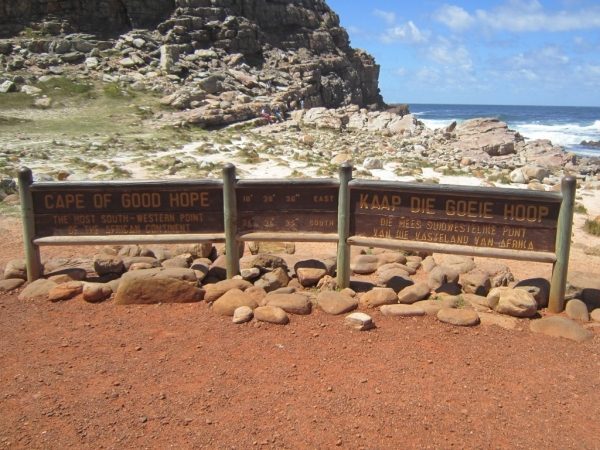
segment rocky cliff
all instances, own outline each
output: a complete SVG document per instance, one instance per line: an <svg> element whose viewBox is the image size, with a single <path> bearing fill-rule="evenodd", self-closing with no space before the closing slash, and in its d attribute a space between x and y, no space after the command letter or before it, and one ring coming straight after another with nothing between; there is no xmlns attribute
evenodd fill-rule
<svg viewBox="0 0 600 450"><path fill-rule="evenodd" d="M17 42L0 42L0 53L10 56L4 60L5 68L11 69L11 57L26 59L33 54L56 54L62 62L70 64L86 64L87 69L98 69L106 73L138 71L142 76L150 72L153 77L168 76L179 84L178 90L166 85L164 94L176 94L169 104L178 109L199 109L208 96L220 95L225 90L246 94L241 103L261 102L278 103L284 110L303 100L306 107L323 106L331 109L349 105L377 108L384 105L378 86L379 67L367 52L350 47L347 33L339 24L339 17L321 0L54 0L42 1L6 0L0 7L0 35L22 38ZM194 122L209 126L230 123L256 114L256 106L242 114L220 114L218 119L199 119ZM114 50L128 61L116 63ZM240 103L231 94L225 100L230 103ZM36 66L38 62L34 61L23 65Z"/></svg>

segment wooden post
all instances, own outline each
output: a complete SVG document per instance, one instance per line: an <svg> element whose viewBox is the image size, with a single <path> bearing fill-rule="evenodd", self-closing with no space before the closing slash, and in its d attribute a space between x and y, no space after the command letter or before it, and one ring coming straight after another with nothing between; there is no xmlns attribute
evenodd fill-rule
<svg viewBox="0 0 600 450"><path fill-rule="evenodd" d="M223 166L223 190L224 212L224 221L226 245L226 266L227 278L230 279L239 274L239 246L236 240L237 228L237 210L235 186L236 180L236 169L233 164L229 163Z"/></svg>
<svg viewBox="0 0 600 450"><path fill-rule="evenodd" d="M576 191L576 179L571 176L563 177L561 187L563 198L558 219L557 231L555 251L557 259L553 269L548 309L553 313L559 313L564 310L565 296L568 268L572 231L574 207Z"/></svg>
<svg viewBox="0 0 600 450"><path fill-rule="evenodd" d="M23 228L23 234L25 250L27 271L27 278L28 282L32 282L39 278L43 275L43 268L41 262L39 247L32 242L35 236L35 224L33 206L33 198L29 188L33 181L33 177L31 169L24 167L18 170L18 186L20 199Z"/></svg>
<svg viewBox="0 0 600 450"><path fill-rule="evenodd" d="M347 241L349 237L350 227L350 190L348 184L352 178L352 164L345 162L340 165L339 170L339 179L340 183L339 190L338 215L338 232L339 238L338 245L337 268L337 281L340 288L347 288L350 284L350 257L351 249Z"/></svg>

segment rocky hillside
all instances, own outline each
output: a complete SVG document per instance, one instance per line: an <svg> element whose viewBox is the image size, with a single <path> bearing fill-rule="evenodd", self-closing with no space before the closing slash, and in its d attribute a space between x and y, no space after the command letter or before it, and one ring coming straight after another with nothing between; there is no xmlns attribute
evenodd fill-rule
<svg viewBox="0 0 600 450"><path fill-rule="evenodd" d="M339 18L322 0L201 0L151 1L127 0L108 4L104 1L62 2L55 1L41 2L8 0L0 9L0 35L10 36L0 41L0 79L15 83L12 87L5 85L4 90L19 89L24 85L35 85L41 76L71 74L78 78L88 77L106 82L117 82L123 89L148 90L167 96L163 103L179 110L194 110L193 123L203 126L219 126L256 117L264 104L277 105L284 111L297 108L302 102L306 108L322 106L332 108L353 105L375 109L384 105L378 86L379 67L371 56L350 46L347 32L339 26Z"/></svg>

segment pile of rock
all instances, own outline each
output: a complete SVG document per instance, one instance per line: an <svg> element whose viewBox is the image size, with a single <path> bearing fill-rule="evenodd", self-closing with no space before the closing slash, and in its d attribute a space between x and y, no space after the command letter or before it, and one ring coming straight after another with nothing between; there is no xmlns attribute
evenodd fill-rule
<svg viewBox="0 0 600 450"><path fill-rule="evenodd" d="M225 256L210 244L196 244L171 250L163 247L107 246L91 259L53 259L45 262L45 277L26 286L18 296L23 300L44 296L53 301L65 300L78 296L89 302L101 301L111 297L116 305L206 301L216 315L232 317L233 323L243 323L252 320L281 324L289 323L290 315L307 315L317 308L326 314L339 315L360 309L365 312L378 307L384 316L393 317L436 316L439 321L458 326L474 326L484 322L515 329L518 318L532 318L548 304L550 285L546 279L534 279L515 282L508 268L502 264L476 265L471 257L449 256L439 263L430 255L407 256L401 252L377 249L364 249L352 259L353 276L349 288L340 290L335 279L336 255L304 257L286 253L278 255L265 253L245 256L240 259L241 275L226 280ZM571 299L567 304L566 315L579 321L600 320L600 286L579 273L579 281L571 284ZM26 278L24 260L12 260L6 267L0 289L6 291L21 288ZM363 330L375 327L372 319L363 312L348 319L346 324ZM414 282L415 277L428 279Z"/></svg>
<svg viewBox="0 0 600 450"><path fill-rule="evenodd" d="M86 78L108 83L117 83L124 92L147 90L164 94L163 104L186 112L167 118L205 127L220 126L255 118L264 104L277 105L283 111L321 106L332 108L348 105L383 107L378 85L379 67L369 54L350 47L347 33L339 24L339 18L325 3L318 1L295 1L278 4L259 0L250 8L245 8L242 2L216 1L181 1L178 8L173 7L167 20L157 24L155 29L134 29L114 39L99 39L95 33L74 33L67 30L78 28L76 15L71 17L75 26L49 26L53 21L38 23L29 35L0 40L0 93L20 91L33 95L41 93L34 85L44 77L67 76L80 80ZM107 35L101 31L111 23L97 23L98 35ZM92 4L84 4L83 8L93 8Z"/></svg>

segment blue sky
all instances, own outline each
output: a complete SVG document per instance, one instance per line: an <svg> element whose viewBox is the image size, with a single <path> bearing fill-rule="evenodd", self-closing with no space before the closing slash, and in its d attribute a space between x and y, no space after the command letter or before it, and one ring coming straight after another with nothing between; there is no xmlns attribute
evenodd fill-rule
<svg viewBox="0 0 600 450"><path fill-rule="evenodd" d="M504 0L500 1L372 0L365 2L346 0L325 0L340 17L340 23L348 32L352 47L363 49L375 57L381 68L379 83L384 100L388 103L435 103L600 106L600 1L578 0Z"/></svg>

